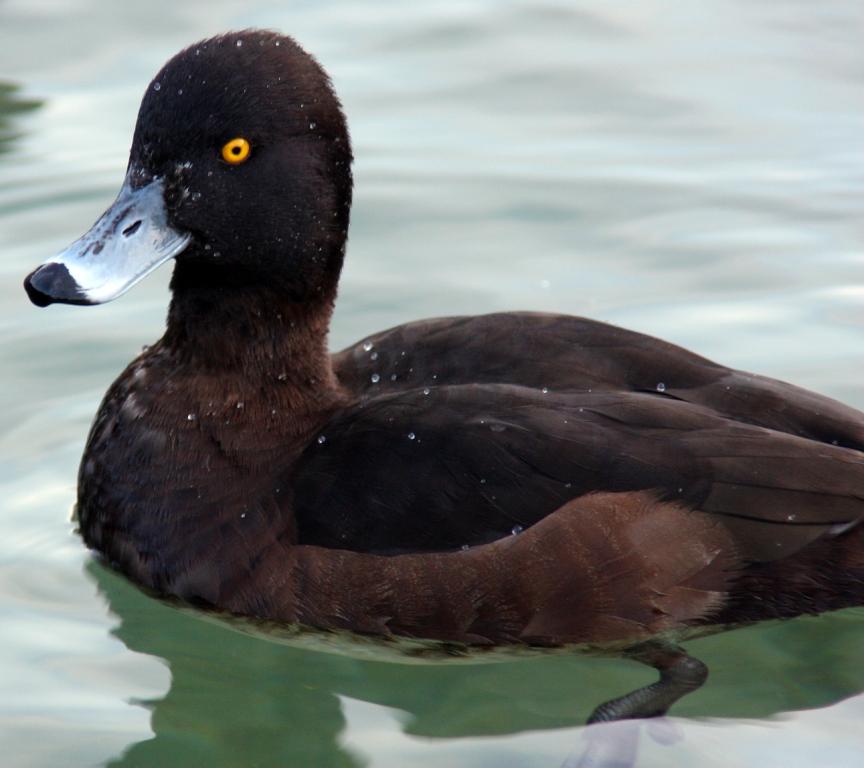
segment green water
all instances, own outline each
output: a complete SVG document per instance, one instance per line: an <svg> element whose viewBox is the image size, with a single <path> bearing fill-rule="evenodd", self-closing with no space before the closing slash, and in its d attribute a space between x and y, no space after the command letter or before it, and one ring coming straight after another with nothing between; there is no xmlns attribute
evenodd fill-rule
<svg viewBox="0 0 864 768"><path fill-rule="evenodd" d="M92 308L31 308L20 285L25 273L86 229L119 189L140 94L153 73L177 48L223 29L266 25L294 35L329 69L348 113L357 155L355 212L332 343L339 348L377 329L423 316L522 308L586 314L668 338L728 364L777 376L864 408L864 251L861 226L864 183L864 73L860 45L864 8L858 0L823 3L717 0L621 2L185 2L111 3L106 0L12 0L0 4L0 403L0 763L4 766L562 766L852 766L864 764L864 614L861 610L754 627L692 641L687 647L712 669L708 685L680 703L666 724L578 727L597 703L653 679L651 671L620 660L552 656L492 663L398 664L310 638L282 643L149 598L92 560L70 523L77 463L91 418L105 388L137 350L160 335L167 298L167 268L114 304Z"/></svg>

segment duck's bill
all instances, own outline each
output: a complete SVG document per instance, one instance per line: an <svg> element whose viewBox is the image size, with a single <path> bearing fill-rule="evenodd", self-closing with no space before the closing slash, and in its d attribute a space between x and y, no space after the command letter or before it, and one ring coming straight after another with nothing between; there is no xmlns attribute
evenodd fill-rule
<svg viewBox="0 0 864 768"><path fill-rule="evenodd" d="M117 199L87 233L63 251L45 262L25 279L24 285L31 301L39 307L55 303L90 305L103 303L121 296L145 276L182 251L189 243L191 236L170 226L164 200L164 182L158 178L136 188L132 186L129 173Z"/></svg>

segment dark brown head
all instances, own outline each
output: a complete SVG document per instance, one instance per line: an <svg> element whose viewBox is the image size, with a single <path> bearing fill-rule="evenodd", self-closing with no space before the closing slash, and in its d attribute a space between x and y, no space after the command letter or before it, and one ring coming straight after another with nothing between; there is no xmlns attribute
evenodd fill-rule
<svg viewBox="0 0 864 768"><path fill-rule="evenodd" d="M350 140L341 108L327 76L317 62L290 38L271 32L252 30L222 35L190 46L169 61L149 85L140 106L126 178L117 200L87 234L28 276L24 284L33 303L43 306L54 302L92 304L110 301L169 258L177 259L172 287L176 294L239 291L265 286L291 301L302 302L334 291L341 268L350 209L352 184Z"/></svg>

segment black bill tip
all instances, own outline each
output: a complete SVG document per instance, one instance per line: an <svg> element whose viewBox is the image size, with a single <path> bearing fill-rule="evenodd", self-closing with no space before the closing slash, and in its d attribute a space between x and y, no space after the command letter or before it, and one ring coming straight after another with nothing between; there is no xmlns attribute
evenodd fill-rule
<svg viewBox="0 0 864 768"><path fill-rule="evenodd" d="M54 303L60 303L84 305L92 303L71 275L65 265L58 263L51 262L41 266L25 277L24 286L29 298L34 305L44 307Z"/></svg>

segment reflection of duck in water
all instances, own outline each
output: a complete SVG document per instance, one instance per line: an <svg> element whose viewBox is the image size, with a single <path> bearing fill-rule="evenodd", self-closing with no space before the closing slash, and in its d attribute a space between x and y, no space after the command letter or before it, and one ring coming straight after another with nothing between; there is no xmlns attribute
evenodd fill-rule
<svg viewBox="0 0 864 768"><path fill-rule="evenodd" d="M339 697L344 696L402 710L411 716L409 732L425 737L443 738L514 733L526 730L558 728L572 724L574 713L589 711L606 689L608 670L579 657L548 657L525 664L469 664L459 660L393 663L394 655L386 649L378 654L383 661L374 661L374 648L346 637L342 642L324 637L321 646L335 652L315 651L315 633L288 639L268 636L268 630L203 620L201 613L183 612L149 598L97 562L91 562L87 570L120 623L113 632L130 650L164 659L171 672L171 688L161 700L149 701L155 738L135 744L116 762L126 765L355 765L361 763L342 746L346 724ZM572 685L574 671L581 685Z"/></svg>
<svg viewBox="0 0 864 768"><path fill-rule="evenodd" d="M856 524L864 514L864 415L838 403L775 381L732 371L658 340L583 319L556 315L510 314L424 321L385 331L331 358L325 341L344 252L351 196L351 150L343 116L324 72L292 40L271 33L247 32L206 40L171 59L148 88L139 113L126 181L115 204L86 236L26 278L33 302L99 303L116 297L161 263L176 256L167 334L134 362L110 389L95 422L80 470L79 513L83 538L131 578L159 593L240 614L371 634L418 636L472 645L633 642L692 626L793 615L858 602L864 593L864 539ZM649 643L631 652L662 670L662 681L601 710L603 718L657 714L704 679L705 668L676 649Z"/></svg>
<svg viewBox="0 0 864 768"><path fill-rule="evenodd" d="M376 661L371 643L355 642L350 636L339 640L321 635L321 647L345 653L320 652L314 644L315 632L286 640L241 621L228 623L198 611L182 611L147 596L95 560L86 569L119 622L113 633L132 651L163 659L171 672L171 686L162 698L143 702L152 712L153 737L130 746L115 764L133 766L306 765L335 766L364 764L346 745L352 732L372 749L376 734L354 731L340 697L403 711L400 741L420 739L427 755L459 746L453 740L543 731L543 753L558 759L531 763L558 765L565 754L595 746L597 738L619 739L620 733L590 735L566 727L592 710L599 699L619 693L630 673L627 663L569 654L545 654L522 662L480 663L429 659L429 663L396 663L386 647ZM697 641L693 644L717 673L709 696L691 697L679 706L683 714L696 717L764 718L789 707L808 709L827 705L864 689L864 650L860 642L860 622L841 612L816 623L808 620L766 624ZM814 654L807 650L828 632L839 653ZM807 680L820 680L819 685L787 686L790 675L806 670ZM506 739L488 741L488 754L511 743ZM746 654L747 664L734 663L740 653Z"/></svg>

